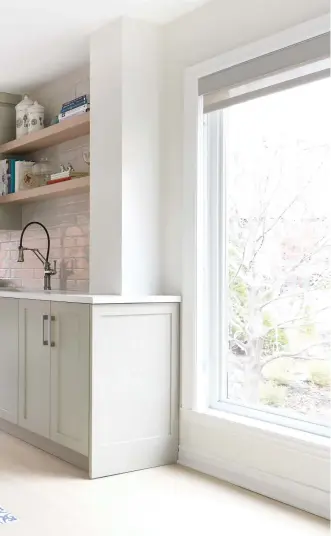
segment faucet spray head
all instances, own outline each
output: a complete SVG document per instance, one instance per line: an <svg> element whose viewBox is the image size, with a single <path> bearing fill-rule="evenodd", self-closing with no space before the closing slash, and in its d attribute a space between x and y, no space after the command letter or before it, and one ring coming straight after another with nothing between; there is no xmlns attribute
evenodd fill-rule
<svg viewBox="0 0 331 536"><path fill-rule="evenodd" d="M24 250L22 246L19 246L18 251L19 251L18 256L17 262L23 263L24 261Z"/></svg>

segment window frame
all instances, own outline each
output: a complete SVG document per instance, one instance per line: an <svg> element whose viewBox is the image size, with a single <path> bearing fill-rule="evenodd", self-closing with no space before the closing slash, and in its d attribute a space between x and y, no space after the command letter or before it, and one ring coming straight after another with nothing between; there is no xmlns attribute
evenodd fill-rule
<svg viewBox="0 0 331 536"><path fill-rule="evenodd" d="M245 407L244 411L235 404L215 401L215 385L209 383L209 377L219 377L215 370L215 362L216 348L211 348L214 359L209 360L209 352L204 351L208 344L210 324L209 312L211 304L206 302L207 274L210 267L208 261L208 251L202 249L210 221L206 216L205 208L208 197L212 198L216 195L209 187L206 177L206 168L209 164L204 159L203 145L205 137L203 115L203 97L198 97L198 81L202 77L256 57L322 34L330 30L329 17L321 17L313 20L247 46L232 51L192 67L186 70L184 84L184 175L183 206L183 284L182 329L181 407L207 413L211 408L268 422L296 428L294 420L274 414L273 410L269 411L251 410ZM298 428L313 434L320 433L315 425L300 420ZM220 303L213 304L219 311ZM309 424L303 426L301 422Z"/></svg>
<svg viewBox="0 0 331 536"><path fill-rule="evenodd" d="M326 426L308 421L305 417L293 412L279 408L275 409L266 406L252 407L234 401L226 400L227 384L227 366L226 357L222 358L222 353L227 346L228 336L228 321L221 297L227 292L227 228L226 199L226 183L224 171L225 156L224 152L226 141L223 131L223 112L220 110L204 115L204 143L205 203L207 222L204 242L207 247L203 252L206 257L206 282L205 287L210 299L205 305L207 311L203 318L208 319L204 327L204 344L210 348L209 366L204 367L210 377L206 380L209 384L208 407L213 410L218 410L264 421L326 437L330 437L330 429ZM220 330L214 326L221 326Z"/></svg>

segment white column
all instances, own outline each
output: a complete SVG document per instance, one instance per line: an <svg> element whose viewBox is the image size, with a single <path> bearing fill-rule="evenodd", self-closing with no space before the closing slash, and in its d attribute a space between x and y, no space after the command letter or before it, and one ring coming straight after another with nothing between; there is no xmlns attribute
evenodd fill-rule
<svg viewBox="0 0 331 536"><path fill-rule="evenodd" d="M156 294L159 290L159 141L159 67L160 63L159 30L157 26L134 19L121 18L94 33L91 39L91 219L90 256L90 291L96 293L129 294Z"/></svg>

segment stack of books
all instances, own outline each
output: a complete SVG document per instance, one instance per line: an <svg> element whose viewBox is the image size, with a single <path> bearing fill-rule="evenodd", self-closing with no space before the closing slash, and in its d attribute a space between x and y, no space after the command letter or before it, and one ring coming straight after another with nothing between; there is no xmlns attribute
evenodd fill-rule
<svg viewBox="0 0 331 536"><path fill-rule="evenodd" d="M8 159L0 160L0 196L11 194L16 192L24 188L25 177L26 173L31 171L34 162L30 161L25 161L13 158Z"/></svg>
<svg viewBox="0 0 331 536"><path fill-rule="evenodd" d="M88 173L80 172L76 172L72 170L67 170L60 172L52 174L51 173L51 177L47 182L47 184L55 184L61 182L70 180L74 178L79 178L81 177L88 176Z"/></svg>
<svg viewBox="0 0 331 536"><path fill-rule="evenodd" d="M67 102L62 105L61 111L58 117L60 121L76 115L79 115L88 112L90 109L90 102L89 95L86 94Z"/></svg>

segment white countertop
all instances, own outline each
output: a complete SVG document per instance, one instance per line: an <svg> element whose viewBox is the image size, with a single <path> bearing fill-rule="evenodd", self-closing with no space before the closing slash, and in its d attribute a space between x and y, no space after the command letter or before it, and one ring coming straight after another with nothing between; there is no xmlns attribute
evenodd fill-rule
<svg viewBox="0 0 331 536"><path fill-rule="evenodd" d="M8 298L25 299L51 301L56 301L76 303L99 304L113 304L148 303L177 303L181 302L181 298L178 296L130 296L112 295L84 294L67 291L43 291L24 289L16 289L0 288L0 297Z"/></svg>

